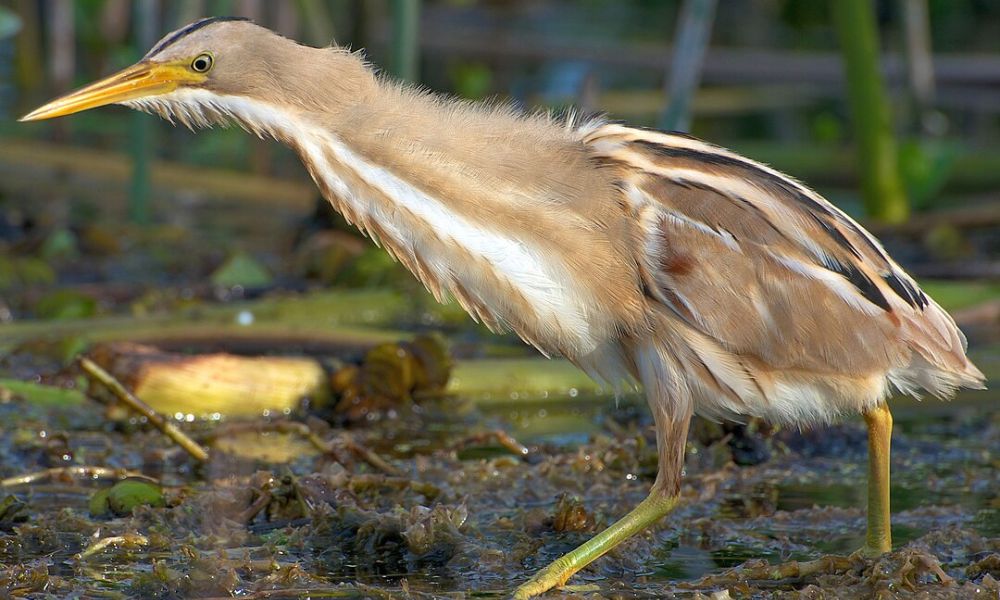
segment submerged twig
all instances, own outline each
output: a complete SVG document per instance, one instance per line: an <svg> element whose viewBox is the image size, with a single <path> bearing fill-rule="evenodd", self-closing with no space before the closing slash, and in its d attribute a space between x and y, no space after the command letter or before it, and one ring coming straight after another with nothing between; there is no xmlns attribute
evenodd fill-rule
<svg viewBox="0 0 1000 600"><path fill-rule="evenodd" d="M441 495L441 489L435 485L430 483L401 477L394 477L377 474L353 475L347 482L352 492L360 492L377 487L386 487L398 490L411 489L431 500Z"/></svg>
<svg viewBox="0 0 1000 600"><path fill-rule="evenodd" d="M63 477L75 477L89 479L123 479L127 477L143 477L142 473L119 468L114 468L78 465L78 466L55 467L22 475L15 476L0 480L0 487L10 487L34 483L42 480Z"/></svg>
<svg viewBox="0 0 1000 600"><path fill-rule="evenodd" d="M355 589L365 597L372 598L379 598L385 600L395 600L398 596L394 593L388 590L380 588L376 586L365 584L359 582L355 584Z"/></svg>
<svg viewBox="0 0 1000 600"><path fill-rule="evenodd" d="M501 446L517 456L527 456L529 453L529 449L504 430L500 429L496 429L490 431L482 432L470 435L458 441L451 445L451 449L459 449L467 446L471 444L483 443L490 439L494 440Z"/></svg>
<svg viewBox="0 0 1000 600"><path fill-rule="evenodd" d="M266 508L273 498L273 496L269 490L263 489L257 499L248 507L236 515L234 521L246 524L253 520L260 512Z"/></svg>
<svg viewBox="0 0 1000 600"><path fill-rule="evenodd" d="M359 597L358 594L364 592L360 597L377 597L370 592L376 592L378 597L398 598L399 596L386 591L381 591L374 587L358 583L345 583L335 586L331 585L312 587L293 587L278 589L256 591L239 597L243 600L265 600L291 598L320 597L325 598L344 598ZM220 596L202 597L202 600L230 600L231 596ZM419 598L430 597L423 593L417 593L420 595L411 594L407 597L415 597Z"/></svg>
<svg viewBox="0 0 1000 600"><path fill-rule="evenodd" d="M258 432L269 431L300 436L311 444L320 453L333 456L338 462L345 463L345 459L342 455L342 450L345 450L375 469L389 475L398 476L402 475L401 471L376 453L355 441L348 434L343 434L332 440L325 440L311 428L307 424L288 420L276 420L265 423L236 424L217 431L211 438L216 439L245 431L253 431Z"/></svg>
<svg viewBox="0 0 1000 600"><path fill-rule="evenodd" d="M773 565L762 559L748 561L742 565L717 574L706 576L697 581L682 583L681 587L692 589L702 589L706 587L729 586L755 581L772 581L789 580L798 581L823 575L843 575L852 571L874 579L890 578L895 584L912 592L916 591L921 575L928 574L934 575L943 586L950 586L956 581L943 570L937 557L922 551L905 548L897 552L874 560L867 559L860 550L847 556L827 555L811 561L794 561Z"/></svg>
<svg viewBox="0 0 1000 600"><path fill-rule="evenodd" d="M849 556L827 555L811 561L791 561L783 564L773 565L763 560L751 560L739 566L720 573L706 576L699 580L684 584L683 587L698 589L708 586L731 585L737 583L749 581L795 579L821 574L841 574L863 566L864 560L858 554Z"/></svg>
<svg viewBox="0 0 1000 600"><path fill-rule="evenodd" d="M147 537L136 533L129 533L119 536L114 536L101 539L91 545L82 552L76 555L76 559L84 559L94 555L102 551L109 546L117 546L129 548L135 548L149 545L149 541Z"/></svg>
<svg viewBox="0 0 1000 600"><path fill-rule="evenodd" d="M368 448L358 443L349 435L345 433L340 436L347 450L371 466L389 475L398 476L402 476L403 472L391 464L376 453Z"/></svg>
<svg viewBox="0 0 1000 600"><path fill-rule="evenodd" d="M197 460L203 462L208 460L208 452L167 419L159 414L148 405L129 391L113 376L93 361L85 357L81 357L79 362L84 371L104 386L131 409L146 417L149 422L176 443Z"/></svg>

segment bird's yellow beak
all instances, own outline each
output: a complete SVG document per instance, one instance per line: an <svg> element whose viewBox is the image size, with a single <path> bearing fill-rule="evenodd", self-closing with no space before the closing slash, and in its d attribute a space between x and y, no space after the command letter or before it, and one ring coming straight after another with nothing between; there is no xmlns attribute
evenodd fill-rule
<svg viewBox="0 0 1000 600"><path fill-rule="evenodd" d="M140 62L104 79L49 102L19 119L21 122L42 120L67 115L102 106L170 92L183 84L192 84L204 81L206 77L189 69L186 64L177 64Z"/></svg>

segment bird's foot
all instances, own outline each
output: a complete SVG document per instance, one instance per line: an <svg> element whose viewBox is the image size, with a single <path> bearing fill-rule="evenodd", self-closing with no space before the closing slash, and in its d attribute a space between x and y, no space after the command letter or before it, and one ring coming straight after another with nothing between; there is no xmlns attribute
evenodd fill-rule
<svg viewBox="0 0 1000 600"><path fill-rule="evenodd" d="M865 545L850 555L853 557L858 556L867 559L873 559L878 558L887 553L891 552L891 546L887 548L883 546L878 547L867 544Z"/></svg>
<svg viewBox="0 0 1000 600"><path fill-rule="evenodd" d="M574 550L553 562L515 590L512 597L516 600L525 600L541 594L553 588L561 586L578 571L623 541L654 523L675 508L679 500L678 495L666 495L654 490L647 498L621 519Z"/></svg>
<svg viewBox="0 0 1000 600"><path fill-rule="evenodd" d="M887 514L879 516L879 511L874 511L869 508L869 513L874 513L874 517L870 514L868 530L866 536L866 543L855 553L859 553L864 557L870 559L877 558L885 554L892 552L892 538Z"/></svg>
<svg viewBox="0 0 1000 600"><path fill-rule="evenodd" d="M566 582L579 568L565 563L564 559L559 559L537 573L529 580L517 588L512 595L514 600L527 600L541 594L551 589L563 586Z"/></svg>

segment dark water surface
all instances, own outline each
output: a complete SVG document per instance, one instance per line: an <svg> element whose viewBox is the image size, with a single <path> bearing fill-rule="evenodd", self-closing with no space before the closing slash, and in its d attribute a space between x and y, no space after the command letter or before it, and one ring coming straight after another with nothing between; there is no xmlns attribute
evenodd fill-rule
<svg viewBox="0 0 1000 600"><path fill-rule="evenodd" d="M131 516L91 519L87 507L91 494L109 483L65 477L5 488L26 504L24 520L0 521L0 587L27 597L326 597L504 597L515 584L619 517L643 498L656 472L651 423L639 399L579 396L548 401L516 401L480 409L453 399L431 402L350 432L352 439L391 460L402 473L385 477L359 461L338 461L317 454L299 438L274 432L234 435L199 466L153 431L134 423L109 424L96 405L38 407L15 397L0 406L0 451L4 478L67 464L88 464L131 469L163 480L168 507L140 507ZM583 597L690 597L728 590L733 597L868 597L882 592L900 597L919 592L934 597L995 597L1000 560L1000 396L995 391L964 394L950 404L900 402L895 411L892 501L895 552L881 559L803 576L759 577L762 565L814 560L828 554L847 556L864 544L866 484L866 436L861 419L803 432L788 429L751 434L771 457L753 466L735 466L727 436L713 424L697 424L689 442L683 505L652 532L640 535L575 577L567 594ZM86 558L78 555L100 539L138 533L147 540L140 545L115 544ZM530 449L519 457L490 437L469 434L503 428ZM195 422L184 426L202 439L230 423ZM265 488L272 499L249 520L246 512ZM942 585L931 562L956 581Z"/></svg>

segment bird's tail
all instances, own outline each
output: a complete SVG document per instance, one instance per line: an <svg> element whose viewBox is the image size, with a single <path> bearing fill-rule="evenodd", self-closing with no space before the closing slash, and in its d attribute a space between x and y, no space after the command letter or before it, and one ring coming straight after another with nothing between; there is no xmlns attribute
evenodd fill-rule
<svg viewBox="0 0 1000 600"><path fill-rule="evenodd" d="M959 388L985 389L986 377L966 356L967 340L950 315L935 302L928 298L929 302L920 313L915 311L903 317L903 332L907 343L913 352L909 364L890 373L889 379L901 392L919 397L923 390L939 398L951 398Z"/></svg>

